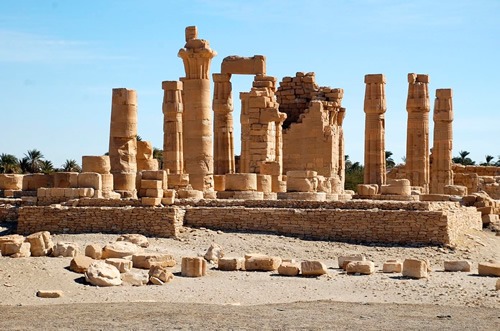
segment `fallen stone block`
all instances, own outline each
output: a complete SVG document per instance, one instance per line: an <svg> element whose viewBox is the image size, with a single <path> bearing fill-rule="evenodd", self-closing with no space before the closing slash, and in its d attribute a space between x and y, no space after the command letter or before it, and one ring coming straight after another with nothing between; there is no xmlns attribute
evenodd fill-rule
<svg viewBox="0 0 500 331"><path fill-rule="evenodd" d="M64 294L64 292L60 290L38 290L36 294L37 297L44 298L58 298L63 296Z"/></svg>
<svg viewBox="0 0 500 331"><path fill-rule="evenodd" d="M85 255L93 259L99 260L102 256L102 248L100 245L96 244L90 244L86 246L85 251Z"/></svg>
<svg viewBox="0 0 500 331"><path fill-rule="evenodd" d="M470 272L471 270L471 266L470 262L463 260L461 261L444 261L444 271L455 272Z"/></svg>
<svg viewBox="0 0 500 331"><path fill-rule="evenodd" d="M26 240L23 236L16 234L12 235L9 235L0 237L0 252L1 250L3 256L8 256L19 252L23 243Z"/></svg>
<svg viewBox="0 0 500 331"><path fill-rule="evenodd" d="M118 269L120 273L124 273L131 270L133 266L133 262L130 260L122 258L109 258L105 260L105 262L114 266Z"/></svg>
<svg viewBox="0 0 500 331"><path fill-rule="evenodd" d="M347 274L355 274L368 275L373 274L375 270L375 266L373 262L371 261L350 261L346 266L346 270Z"/></svg>
<svg viewBox="0 0 500 331"><path fill-rule="evenodd" d="M496 262L481 262L483 263L478 263L478 274L482 276L489 276L500 277L500 263Z"/></svg>
<svg viewBox="0 0 500 331"><path fill-rule="evenodd" d="M383 273L401 273L403 268L403 263L397 260L387 260L383 265Z"/></svg>
<svg viewBox="0 0 500 331"><path fill-rule="evenodd" d="M496 283L495 289L498 291L500 290L500 279L498 279Z"/></svg>
<svg viewBox="0 0 500 331"><path fill-rule="evenodd" d="M37 232L27 236L26 240L31 244L30 251L31 249L31 255L35 257L43 256L47 256L51 254L54 245L52 241L50 232L46 231L40 231L42 232Z"/></svg>
<svg viewBox="0 0 500 331"><path fill-rule="evenodd" d="M16 253L9 255L11 258L17 258L30 257L31 255L30 246L31 248L31 246L29 242L23 242L20 247L18 251Z"/></svg>
<svg viewBox="0 0 500 331"><path fill-rule="evenodd" d="M147 284L149 280L149 278L147 274L139 273L141 272L127 271L129 272L122 273L121 276L122 283L123 285L136 286L142 286Z"/></svg>
<svg viewBox="0 0 500 331"><path fill-rule="evenodd" d="M102 259L115 258L122 258L127 256L131 256L140 252L141 249L136 245L132 243L124 241L120 241L122 242L117 242L104 246L102 253Z"/></svg>
<svg viewBox="0 0 500 331"><path fill-rule="evenodd" d="M176 262L173 256L169 254L159 253L141 253L139 254L134 254L132 257L133 267L143 269L149 269L153 266L172 267L176 265Z"/></svg>
<svg viewBox="0 0 500 331"><path fill-rule="evenodd" d="M109 264L104 261L97 261L91 264L85 273L85 278L87 282L95 286L104 287L121 285L122 282L119 270L115 267Z"/></svg>
<svg viewBox="0 0 500 331"><path fill-rule="evenodd" d="M206 275L208 267L207 268L207 263L205 259L201 257L183 257L181 267L181 275L184 277L201 277Z"/></svg>
<svg viewBox="0 0 500 331"><path fill-rule="evenodd" d="M124 241L129 242L141 247L146 248L150 245L149 244L148 238L143 235L139 234L124 234L119 237L118 237L116 241Z"/></svg>
<svg viewBox="0 0 500 331"><path fill-rule="evenodd" d="M158 266L152 266L148 273L150 282L155 285L163 285L163 284L171 282L174 278L174 277L173 273L167 270L166 267Z"/></svg>
<svg viewBox="0 0 500 331"><path fill-rule="evenodd" d="M281 257L269 256L262 254L245 254L245 270L250 271L273 271L278 269L282 262Z"/></svg>
<svg viewBox="0 0 500 331"><path fill-rule="evenodd" d="M70 270L77 273L84 273L95 260L89 257L82 255L78 254L71 260L70 265Z"/></svg>
<svg viewBox="0 0 500 331"><path fill-rule="evenodd" d="M218 269L222 271L231 271L244 270L245 264L245 259L236 257L237 258L229 257L223 257L218 259Z"/></svg>
<svg viewBox="0 0 500 331"><path fill-rule="evenodd" d="M212 243L203 257L208 261L216 264L218 261L220 257L221 259L224 255L224 254L220 245L216 244L217 243Z"/></svg>
<svg viewBox="0 0 500 331"><path fill-rule="evenodd" d="M345 270L346 266L349 262L356 261L364 261L366 260L364 255L360 254L354 254L350 255L344 256L339 256L338 259L338 267Z"/></svg>
<svg viewBox="0 0 500 331"><path fill-rule="evenodd" d="M52 256L55 257L74 257L78 254L79 250L79 248L78 244L74 243L64 242L59 242L54 245L54 246L52 250Z"/></svg>
<svg viewBox="0 0 500 331"><path fill-rule="evenodd" d="M327 267L322 262L318 261L302 261L301 264L301 272L303 276L313 276L313 277L322 275L327 274Z"/></svg>
<svg viewBox="0 0 500 331"><path fill-rule="evenodd" d="M300 264L295 262L282 262L280 266L278 267L278 271L279 275L286 276L297 276L300 272Z"/></svg>
<svg viewBox="0 0 500 331"><path fill-rule="evenodd" d="M405 259L403 263L403 268L402 273L404 277L414 278L416 279L427 278L428 276L428 266L427 262L423 260L411 259Z"/></svg>

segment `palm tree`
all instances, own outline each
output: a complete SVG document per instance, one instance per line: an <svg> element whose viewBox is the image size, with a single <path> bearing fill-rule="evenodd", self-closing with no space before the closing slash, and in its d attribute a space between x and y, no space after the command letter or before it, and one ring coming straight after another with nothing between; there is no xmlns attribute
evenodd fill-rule
<svg viewBox="0 0 500 331"><path fill-rule="evenodd" d="M471 153L467 151L460 151L458 157L454 157L453 156L452 161L457 164L468 165L475 165L475 162L467 156Z"/></svg>
<svg viewBox="0 0 500 331"><path fill-rule="evenodd" d="M163 150L155 147L153 149L153 158L158 160L159 169L163 169Z"/></svg>
<svg viewBox="0 0 500 331"><path fill-rule="evenodd" d="M27 172L33 173L37 173L41 171L41 163L44 157L42 153L38 150L34 149L30 150L29 149L25 155L25 156L28 167Z"/></svg>
<svg viewBox="0 0 500 331"><path fill-rule="evenodd" d="M61 170L65 172L81 172L82 169L81 168L75 159L67 159L63 165L61 166Z"/></svg>
<svg viewBox="0 0 500 331"><path fill-rule="evenodd" d="M395 166L395 162L391 156L394 154L390 151L385 151L386 167L388 169L390 169L394 167Z"/></svg>
<svg viewBox="0 0 500 331"><path fill-rule="evenodd" d="M17 158L14 156L15 155L2 153L1 155L0 153L0 173L15 173L19 172L19 162Z"/></svg>
<svg viewBox="0 0 500 331"><path fill-rule="evenodd" d="M350 160L348 155L345 155L345 190L356 190L358 184L362 184L364 180L364 166L358 162L354 162L354 163Z"/></svg>
<svg viewBox="0 0 500 331"><path fill-rule="evenodd" d="M480 165L483 166L488 166L495 165L490 162L494 159L494 157L490 155L486 155L485 158L486 162L481 163Z"/></svg>
<svg viewBox="0 0 500 331"><path fill-rule="evenodd" d="M24 173L29 173L29 161L27 157L26 156L19 160L19 166L21 173L26 174Z"/></svg>
<svg viewBox="0 0 500 331"><path fill-rule="evenodd" d="M45 174L49 174L55 171L53 164L50 160L41 160L40 163L40 171L44 173Z"/></svg>

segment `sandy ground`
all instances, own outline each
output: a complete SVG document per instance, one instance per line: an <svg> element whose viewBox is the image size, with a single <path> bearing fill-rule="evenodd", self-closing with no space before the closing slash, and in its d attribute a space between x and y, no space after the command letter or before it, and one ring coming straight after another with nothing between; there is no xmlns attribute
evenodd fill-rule
<svg viewBox="0 0 500 331"><path fill-rule="evenodd" d="M104 325L124 327L128 329L219 329L223 328L246 329L262 328L275 329L332 329L332 322L339 328L390 329L402 322L410 329L417 329L425 325L427 329L500 329L500 291L494 291L497 278L477 276L477 262L500 259L500 238L489 231L473 232L464 237L460 248L361 245L320 241L308 241L290 237L261 234L233 233L190 228L178 239L150 238L150 247L145 250L164 252L174 255L178 261L184 256L203 255L210 243L215 242L222 246L226 256L242 256L246 253L256 252L299 260L313 259L322 261L329 267L329 274L318 278L284 277L268 272L222 272L212 267L207 277L197 278L176 277L173 282L162 286L149 286L136 287L124 286L101 288L85 284L83 276L67 269L71 259L42 257L13 259L5 257L0 258L0 308L4 317L0 321L0 330L29 329L36 326L42 329L109 329ZM383 262L388 259L421 258L429 260L433 270L428 279L416 280L406 279L397 274L386 274L379 272L369 276L350 276L338 269L337 256L360 252L375 263L377 270L381 270ZM117 235L93 234L54 235L52 240L78 243L82 249L89 243L105 244L116 240ZM451 273L442 271L443 260L467 259L473 263L473 270L469 273ZM65 296L55 299L44 299L36 297L37 290L62 290ZM180 270L179 264L171 270L177 274ZM78 324L73 322L78 315Z"/></svg>

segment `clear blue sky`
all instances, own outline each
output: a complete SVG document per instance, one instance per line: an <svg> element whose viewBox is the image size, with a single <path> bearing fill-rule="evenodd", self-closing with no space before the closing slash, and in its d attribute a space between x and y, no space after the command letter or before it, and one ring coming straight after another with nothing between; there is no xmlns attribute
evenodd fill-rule
<svg viewBox="0 0 500 331"><path fill-rule="evenodd" d="M496 0L345 1L323 0L268 0L238 1L234 0L140 1L119 0L89 1L1 0L0 9L0 153L9 153L21 157L28 149L37 148L58 167L67 159L81 160L81 155L99 155L107 152L112 87L124 87L137 90L139 101L139 135L162 148L162 80L176 80L184 75L182 62L176 54L184 44L184 27L198 25L199 37L210 41L211 47L219 53L212 63L211 73L219 72L222 59L229 55L251 56L258 53L267 56L267 74L278 77L292 76L298 71L315 72L319 85L345 88L343 106L348 109L344 125L347 152L353 160L363 162L364 136L364 74L383 73L387 78L386 148L393 152L397 163L405 155L407 76L409 72L430 74L431 104L437 88L452 88L454 92L454 156L461 150L468 150L475 161L483 161L485 154L500 155L499 139L500 115L500 1ZM235 122L239 142L239 92L250 90L252 77L236 76L233 80L233 97L235 101Z"/></svg>

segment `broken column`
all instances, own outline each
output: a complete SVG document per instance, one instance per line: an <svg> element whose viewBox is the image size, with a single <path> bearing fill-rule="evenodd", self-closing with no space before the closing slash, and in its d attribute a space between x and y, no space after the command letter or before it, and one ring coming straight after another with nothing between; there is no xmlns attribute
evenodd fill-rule
<svg viewBox="0 0 500 331"><path fill-rule="evenodd" d="M186 28L186 43L183 49L179 50L178 56L182 58L185 67L186 77L182 78L183 86L183 92L184 110L183 114L184 162L185 169L190 177L190 183L194 189L204 191L213 190L213 154L211 100L209 72L211 60L217 54L209 46L208 41L201 39L197 39L197 27L191 26Z"/></svg>
<svg viewBox="0 0 500 331"><path fill-rule="evenodd" d="M429 121L428 116L430 109L430 103L428 89L429 75L409 73L408 80L409 85L408 90L407 107L408 115L407 134L406 163L405 170L412 186L417 186L422 187L423 193L428 193L429 183Z"/></svg>
<svg viewBox="0 0 500 331"><path fill-rule="evenodd" d="M235 172L234 146L233 127L233 118L232 85L230 81L231 74L213 74L214 86L214 97L213 101L214 119L214 172L217 176Z"/></svg>
<svg viewBox="0 0 500 331"><path fill-rule="evenodd" d="M433 115L434 127L431 173L431 182L430 193L437 194L445 194L445 186L449 185L453 185L452 156L452 124L453 118L452 93L452 89L437 89Z"/></svg>
<svg viewBox="0 0 500 331"><path fill-rule="evenodd" d="M184 170L183 149L183 123L182 119L183 111L182 94L182 82L178 81L165 81L161 83L164 91L164 95L162 108L164 116L164 124L163 129L164 133L163 150L163 169L169 169L170 174L182 174Z"/></svg>
<svg viewBox="0 0 500 331"><path fill-rule="evenodd" d="M366 87L365 91L364 110L366 114L365 121L365 131L364 184L376 184L380 186L386 183L385 138L385 114L386 110L385 87L385 78L383 74L370 74L365 76L365 81Z"/></svg>
<svg viewBox="0 0 500 331"><path fill-rule="evenodd" d="M138 172L146 170L159 170L159 164L158 160L153 157L154 149L150 141L137 141L137 155L136 159Z"/></svg>
<svg viewBox="0 0 500 331"><path fill-rule="evenodd" d="M112 105L110 129L109 156L110 158L111 172L113 174L114 190L118 192L124 197L136 197L136 190L135 186L137 167L136 159L137 147L137 102L136 91L123 88L117 88L112 90Z"/></svg>

